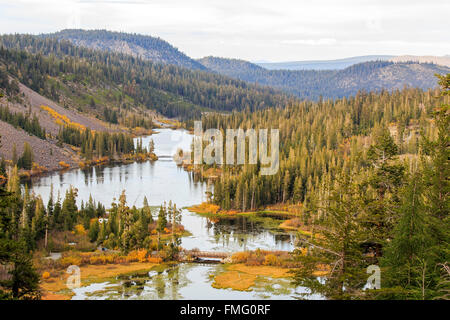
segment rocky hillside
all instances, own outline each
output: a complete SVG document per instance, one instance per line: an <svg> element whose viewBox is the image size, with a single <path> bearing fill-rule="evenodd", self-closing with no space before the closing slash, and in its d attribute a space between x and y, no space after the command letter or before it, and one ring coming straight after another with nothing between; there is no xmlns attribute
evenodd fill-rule
<svg viewBox="0 0 450 320"><path fill-rule="evenodd" d="M41 127L45 129L47 139L43 139L26 131L19 125L14 125L0 119L0 157L9 160L13 160L13 149L16 148L16 154L19 158L23 152L25 143L29 144L33 150L34 162L47 170L54 170L61 169L61 161L70 166L75 166L80 159L70 146L58 144L56 137L60 129L60 124L55 116L56 115L63 117L72 123L76 123L83 126L102 131L109 131L111 128L99 120L80 113L74 110L62 107L56 103L42 96L19 82L18 86L20 91L14 98L5 95L0 98L0 107L3 113L6 109L12 115L22 114L27 118L35 117Z"/></svg>

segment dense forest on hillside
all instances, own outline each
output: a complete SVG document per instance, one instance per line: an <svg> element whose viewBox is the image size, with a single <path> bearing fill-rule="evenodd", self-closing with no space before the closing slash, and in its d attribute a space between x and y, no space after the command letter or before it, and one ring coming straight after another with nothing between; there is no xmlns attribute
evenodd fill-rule
<svg viewBox="0 0 450 320"><path fill-rule="evenodd" d="M104 30L92 30L70 29L66 29L55 33L43 34L40 37L49 38L56 38L60 40L68 40L76 45L98 50L105 50L111 52L117 52L131 55L159 63L174 65L195 70L206 70L205 66L190 58L167 42L162 39L145 35L125 33L123 32L115 32Z"/></svg>
<svg viewBox="0 0 450 320"><path fill-rule="evenodd" d="M113 86L120 89L122 94L118 96L118 105L125 100L126 96L131 97L136 105L143 105L148 109L157 111L166 116L171 117L189 118L198 117L202 111L215 110L215 111L254 110L272 106L279 106L285 104L288 98L272 89L257 86L215 74L199 71L194 71L170 65L157 64L127 55L97 51L75 46L67 41L59 41L55 39L21 35L0 36L0 60L6 65L7 71L34 90L55 100L62 95L67 84L106 88Z"/></svg>
<svg viewBox="0 0 450 320"><path fill-rule="evenodd" d="M307 228L309 236L302 236L302 243L312 251L306 256L299 254L298 259L307 266L298 272L296 278L299 283L332 298L355 298L363 296L362 287L366 278L365 269L370 264L379 263L384 267L382 290L374 292L377 298L413 298L418 299L442 296L448 288L445 264L449 257L450 226L449 213L449 89L450 79L448 75L440 80L443 90L424 91L417 89L405 89L401 91L374 93L359 93L353 98L330 101L293 103L283 109L272 109L228 115L206 115L203 120L204 128L278 128L280 132L280 167L276 175L259 175L260 165L223 166L221 176L216 180L212 201L224 210L255 211L272 204L300 205L301 210L291 222L293 226ZM321 264L334 265L333 273L323 284L312 274Z"/></svg>
<svg viewBox="0 0 450 320"><path fill-rule="evenodd" d="M434 73L443 74L449 72L449 68L428 63L420 64L412 62L396 63L385 61L372 61L356 64L341 70L268 70L255 64L243 60L206 57L198 60L198 61L210 69L227 76L253 83L270 86L305 99L317 100L321 97L326 98L341 98L355 95L360 90L372 91L386 89L401 89L405 86L427 89L436 87Z"/></svg>

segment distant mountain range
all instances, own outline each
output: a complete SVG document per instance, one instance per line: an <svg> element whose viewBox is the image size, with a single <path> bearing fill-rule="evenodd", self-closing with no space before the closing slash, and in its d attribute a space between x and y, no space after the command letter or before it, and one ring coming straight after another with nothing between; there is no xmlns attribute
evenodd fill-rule
<svg viewBox="0 0 450 320"><path fill-rule="evenodd" d="M412 61L422 63L432 63L444 66L450 67L450 55L440 56L419 56L407 55L403 55L401 56L397 56L391 59L390 60L394 62L405 62Z"/></svg>
<svg viewBox="0 0 450 320"><path fill-rule="evenodd" d="M268 70L258 65L242 60L207 57L197 60L209 69L224 75L245 81L273 87L295 95L301 98L306 98L316 100L320 97L329 98L338 98L355 94L360 90L371 91L385 89L400 89L405 86L422 88L423 89L435 87L437 83L435 73L444 74L450 72L450 67L427 63L403 62L396 63L389 61L372 61L355 64L340 70Z"/></svg>
<svg viewBox="0 0 450 320"><path fill-rule="evenodd" d="M412 62L427 63L432 63L445 66L450 67L450 56L422 56L404 55L400 56L386 55L369 55L365 56L359 56L333 60L311 60L301 61L279 62L253 62L257 65L269 70L339 70L344 69L352 65L365 62L374 61Z"/></svg>
<svg viewBox="0 0 450 320"><path fill-rule="evenodd" d="M352 65L359 63L371 61L384 60L389 60L395 57L391 55L369 55L365 56L360 56L341 59L331 60L313 60L301 61L279 62L272 62L254 63L266 69L271 70L277 70L281 69L288 70L335 70L344 69Z"/></svg>
<svg viewBox="0 0 450 320"><path fill-rule="evenodd" d="M176 66L193 70L218 74L252 83L272 87L304 99L317 99L321 96L327 98L337 98L356 94L360 90L375 90L400 88L407 86L425 89L436 86L435 72L442 74L450 71L450 57L373 55L352 57L343 59L320 61L302 61L271 63L267 62L253 63L244 60L207 57L196 60L189 57L164 40L146 35L132 34L102 30L90 30L68 29L56 33L40 35L44 38L54 38L68 40L76 45L109 52L116 52L142 58L157 63Z"/></svg>

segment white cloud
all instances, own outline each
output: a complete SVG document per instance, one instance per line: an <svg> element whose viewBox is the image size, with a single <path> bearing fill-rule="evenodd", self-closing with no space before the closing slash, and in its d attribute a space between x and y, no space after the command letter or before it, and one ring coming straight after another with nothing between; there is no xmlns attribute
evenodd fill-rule
<svg viewBox="0 0 450 320"><path fill-rule="evenodd" d="M336 39L328 38L323 38L321 39L305 39L289 40L285 40L281 41L281 43L286 44L294 44L294 45L298 44L315 46L332 45L338 42L337 41Z"/></svg>

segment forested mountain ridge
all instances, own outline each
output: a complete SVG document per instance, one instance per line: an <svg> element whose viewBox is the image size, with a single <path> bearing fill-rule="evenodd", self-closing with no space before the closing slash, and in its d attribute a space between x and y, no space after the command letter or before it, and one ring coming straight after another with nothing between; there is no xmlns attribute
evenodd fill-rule
<svg viewBox="0 0 450 320"><path fill-rule="evenodd" d="M333 70L344 69L350 66L355 64L360 63L371 61L381 61L390 60L396 57L395 56L389 55L370 55L366 56L359 56L340 59L328 60L312 60L298 61L276 62L268 62L254 63L268 70L278 70L282 69L289 70Z"/></svg>
<svg viewBox="0 0 450 320"><path fill-rule="evenodd" d="M53 99L61 99L82 86L88 89L110 90L115 89L118 93L114 98L118 108L136 107L142 107L146 110L152 110L169 117L176 117L184 119L199 117L202 111L222 111L242 110L248 108L252 110L285 104L289 98L285 95L271 88L258 86L220 75L202 71L196 71L171 65L157 64L129 55L90 49L76 46L69 41L25 35L6 35L0 37L0 58L7 67L7 71L36 91Z"/></svg>
<svg viewBox="0 0 450 320"><path fill-rule="evenodd" d="M179 66L196 72L201 71L218 74L244 81L274 88L296 96L302 99L339 98L352 96L361 90L369 91L385 89L389 90L402 88L406 86L424 89L435 87L434 73L444 74L449 71L450 67L427 63L409 62L402 60L396 63L386 60L396 58L391 56L378 56L356 57L338 60L340 70L268 70L256 64L237 59L227 59L212 57L207 57L196 60L192 59L161 39L143 35L97 30L66 29L55 33L39 35L39 38L47 40L69 41L78 49L89 48L102 51L113 55L119 53L120 59L125 60L130 56L136 59L161 64L162 71L173 66ZM222 106L223 97L213 105L206 101L200 101L195 98L205 94L189 92L195 96L186 99L186 90L182 89L182 104L177 108L185 110L181 112L166 111L180 103L179 90L169 100L165 94L154 93L163 105L167 116L174 117L181 115L185 118L189 112L185 109L195 109L198 117L201 108L218 109L222 111L229 111L242 108L235 106L231 108ZM55 53L53 48L49 51L47 47L49 42L39 43L34 53L38 53L40 49L45 54ZM16 40L14 48L19 49L33 50L33 47ZM202 81L211 82L223 87L223 83L217 83L216 79L206 79L202 75ZM164 85L164 87L172 87L178 80ZM80 51L72 49L70 54L79 55ZM187 70L184 69L182 77L186 79ZM381 60L369 61L377 58ZM357 61L366 61L361 63Z"/></svg>
<svg viewBox="0 0 450 320"><path fill-rule="evenodd" d="M102 50L127 54L144 59L150 60L156 63L160 63L180 66L196 70L205 70L206 68L202 65L181 52L166 41L160 38L144 35L101 30L66 29L55 33L45 34L40 35L41 37L56 38L60 40L67 40L76 45L98 50Z"/></svg>
<svg viewBox="0 0 450 320"><path fill-rule="evenodd" d="M449 67L426 63L407 62L397 63L386 61L374 61L356 64L341 70L268 70L247 61L210 57L197 60L210 69L227 76L246 81L276 88L295 95L300 98L316 100L321 97L328 98L339 98L353 96L360 90L371 91L385 89L389 90L400 89L405 86L426 89L436 87L435 74L445 74L450 71Z"/></svg>

